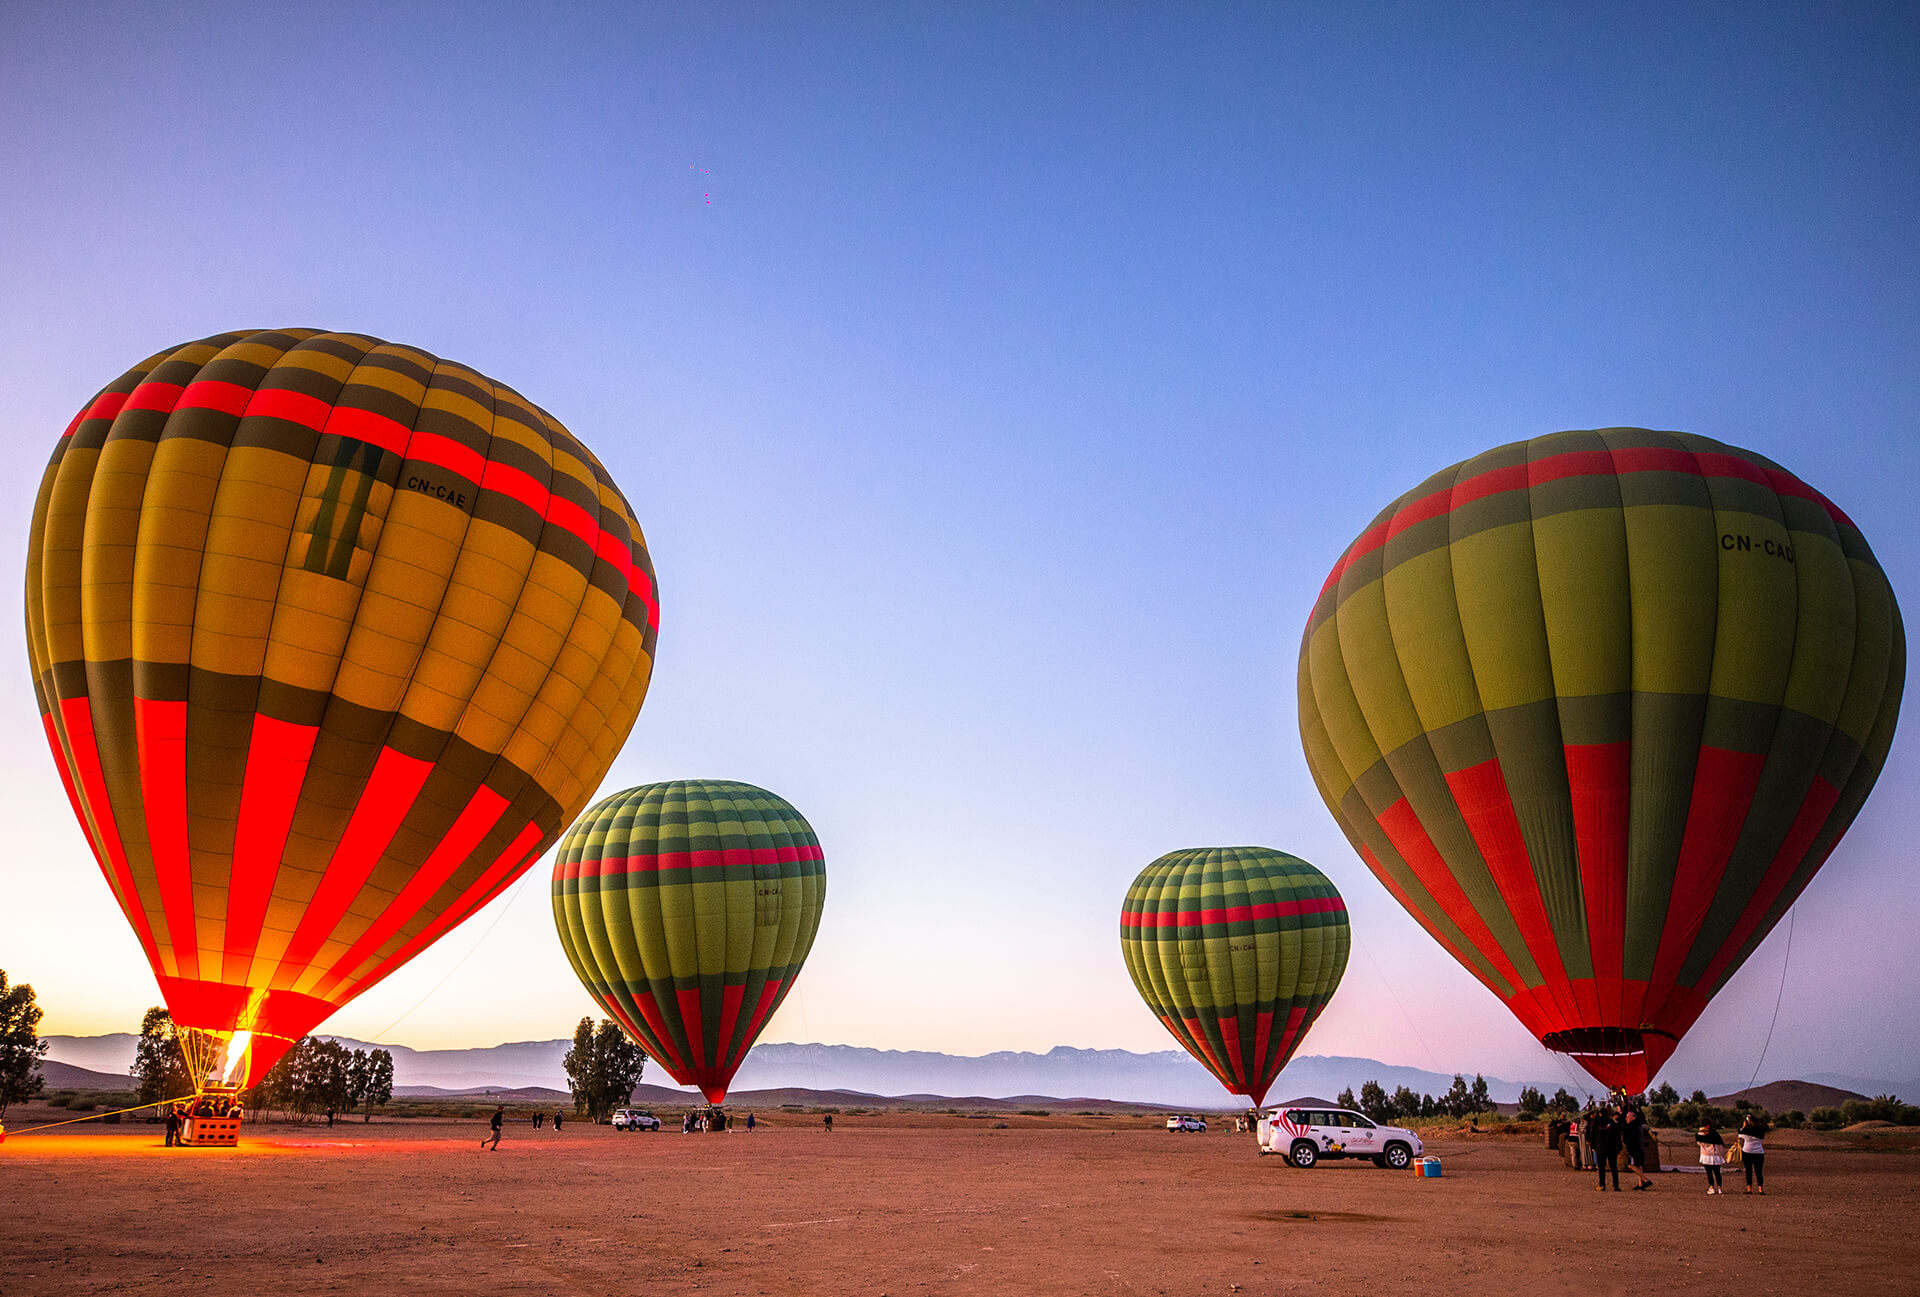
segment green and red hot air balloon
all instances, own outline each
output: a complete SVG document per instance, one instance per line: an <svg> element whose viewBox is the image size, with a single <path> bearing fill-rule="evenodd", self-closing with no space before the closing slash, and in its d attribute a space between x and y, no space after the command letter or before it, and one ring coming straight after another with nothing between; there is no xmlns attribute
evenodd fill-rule
<svg viewBox="0 0 1920 1297"><path fill-rule="evenodd" d="M1299 718L1307 759L1325 802L1367 865L1408 911L1548 1047L1571 1055L1610 1088L1641 1092L1709 1002L1795 901L1863 805L1890 748L1904 683L1905 638L1893 590L1859 529L1825 497L1768 459L1700 436L1623 428L1558 434L1504 446L1440 472L1384 509L1337 562L1310 617L1299 656Z"/></svg>
<svg viewBox="0 0 1920 1297"><path fill-rule="evenodd" d="M728 781L667 781L627 790L596 803L568 832L557 855L552 884L555 922L568 958L591 995L678 1083L696 1085L712 1103L720 1103L753 1042L792 987L818 930L825 892L825 865L819 842L804 817L787 801L753 785Z"/></svg>
<svg viewBox="0 0 1920 1297"><path fill-rule="evenodd" d="M1162 1023L1226 1088L1258 1105L1336 990L1349 956L1350 934L1345 904L1329 879L1306 861L1261 846L1178 850L1155 860L1135 878L1122 907L1120 933L1123 958L1137 990Z"/></svg>

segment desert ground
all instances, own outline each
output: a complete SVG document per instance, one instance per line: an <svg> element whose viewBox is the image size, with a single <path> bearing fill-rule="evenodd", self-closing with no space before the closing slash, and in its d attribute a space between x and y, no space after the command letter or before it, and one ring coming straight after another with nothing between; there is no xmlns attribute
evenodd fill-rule
<svg viewBox="0 0 1920 1297"><path fill-rule="evenodd" d="M1439 1180L1337 1162L1304 1173L1264 1156L1226 1121L1204 1135L1171 1135L1156 1116L841 1114L829 1136L814 1115L772 1112L755 1133L681 1135L675 1113L656 1135L572 1123L559 1133L513 1122L497 1152L480 1150L481 1121L417 1120L250 1127L239 1150L164 1150L158 1126L90 1124L10 1139L0 1148L0 1292L12 1297L75 1293L822 1294L826 1297L994 1294L1558 1293L1914 1294L1920 1282L1920 1133L1780 1134L1770 1145L1768 1197L1707 1197L1702 1174L1663 1173L1652 1192L1602 1195L1533 1139L1445 1134L1428 1141L1445 1166ZM1691 1147L1669 1140L1667 1161L1691 1160ZM18 1131L36 1112L17 1108L8 1121Z"/></svg>

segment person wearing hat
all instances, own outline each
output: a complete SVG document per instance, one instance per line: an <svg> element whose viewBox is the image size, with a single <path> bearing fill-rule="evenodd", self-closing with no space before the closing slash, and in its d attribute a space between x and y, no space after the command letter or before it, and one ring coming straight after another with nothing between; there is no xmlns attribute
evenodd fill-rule
<svg viewBox="0 0 1920 1297"><path fill-rule="evenodd" d="M1708 1195L1723 1196L1721 1176L1726 1159L1726 1150L1724 1142L1712 1123L1708 1122L1699 1127L1696 1138L1699 1149L1699 1161L1705 1168L1708 1179Z"/></svg>

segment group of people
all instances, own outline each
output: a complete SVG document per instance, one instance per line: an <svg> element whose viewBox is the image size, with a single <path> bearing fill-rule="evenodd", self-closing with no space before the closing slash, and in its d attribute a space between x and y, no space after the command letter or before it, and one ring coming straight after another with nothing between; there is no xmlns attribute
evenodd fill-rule
<svg viewBox="0 0 1920 1297"><path fill-rule="evenodd" d="M734 1115L719 1109L710 1107L705 1109L689 1109L683 1116L682 1133L710 1132L731 1132L734 1128ZM754 1113L750 1112L745 1115L744 1126L749 1131L756 1129L757 1121Z"/></svg>
<svg viewBox="0 0 1920 1297"><path fill-rule="evenodd" d="M1619 1161L1623 1153L1638 1182L1633 1187L1635 1191L1645 1191L1653 1186L1646 1172L1647 1146L1647 1126L1642 1112L1634 1104L1623 1102L1618 1105L1602 1105L1591 1107L1583 1117L1580 1132L1597 1172L1596 1191L1607 1191L1609 1172L1612 1178L1612 1189L1617 1192L1621 1190Z"/></svg>
<svg viewBox="0 0 1920 1297"><path fill-rule="evenodd" d="M1765 1119L1754 1113L1748 1113L1735 1133L1740 1143L1740 1165L1744 1173L1746 1194L1765 1194L1764 1173L1765 1148L1764 1141L1770 1129ZM1714 1125L1709 1122L1699 1128L1696 1135L1699 1157L1708 1178L1707 1195L1717 1196L1724 1195L1722 1176L1728 1157L1727 1144Z"/></svg>
<svg viewBox="0 0 1920 1297"><path fill-rule="evenodd" d="M1597 1173L1596 1191L1606 1192L1610 1175L1614 1192L1621 1190L1619 1161L1623 1155L1638 1181L1633 1187L1637 1192L1653 1187L1646 1173L1648 1131L1643 1113L1632 1102L1590 1106L1579 1123L1566 1132L1581 1142ZM1745 1194L1765 1193L1764 1174L1765 1140L1770 1128L1763 1115L1749 1111L1734 1134L1739 1141L1739 1162L1745 1178ZM1696 1130L1697 1157L1708 1178L1707 1194L1714 1196L1724 1195L1722 1172L1729 1160L1729 1145L1711 1120Z"/></svg>
<svg viewBox="0 0 1920 1297"><path fill-rule="evenodd" d="M496 1151L503 1133L503 1128L506 1120L503 1106L498 1106L490 1120L490 1136L480 1140L480 1146ZM552 1114L552 1127L557 1133L563 1126L564 1110L557 1110ZM543 1127L545 1120L545 1113L536 1111L530 1119L537 1129Z"/></svg>

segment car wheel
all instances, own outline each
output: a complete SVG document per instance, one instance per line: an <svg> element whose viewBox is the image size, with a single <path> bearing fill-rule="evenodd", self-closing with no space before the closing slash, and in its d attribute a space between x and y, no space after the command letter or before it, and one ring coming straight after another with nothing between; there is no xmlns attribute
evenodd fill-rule
<svg viewBox="0 0 1920 1297"><path fill-rule="evenodd" d="M1315 1145L1309 1141L1299 1140L1292 1145L1289 1156L1291 1164L1300 1169L1310 1169L1315 1166L1318 1159L1318 1151Z"/></svg>
<svg viewBox="0 0 1920 1297"><path fill-rule="evenodd" d="M1388 1145L1383 1155L1381 1165L1397 1170L1404 1170L1411 1164L1411 1151L1407 1144L1396 1142Z"/></svg>

